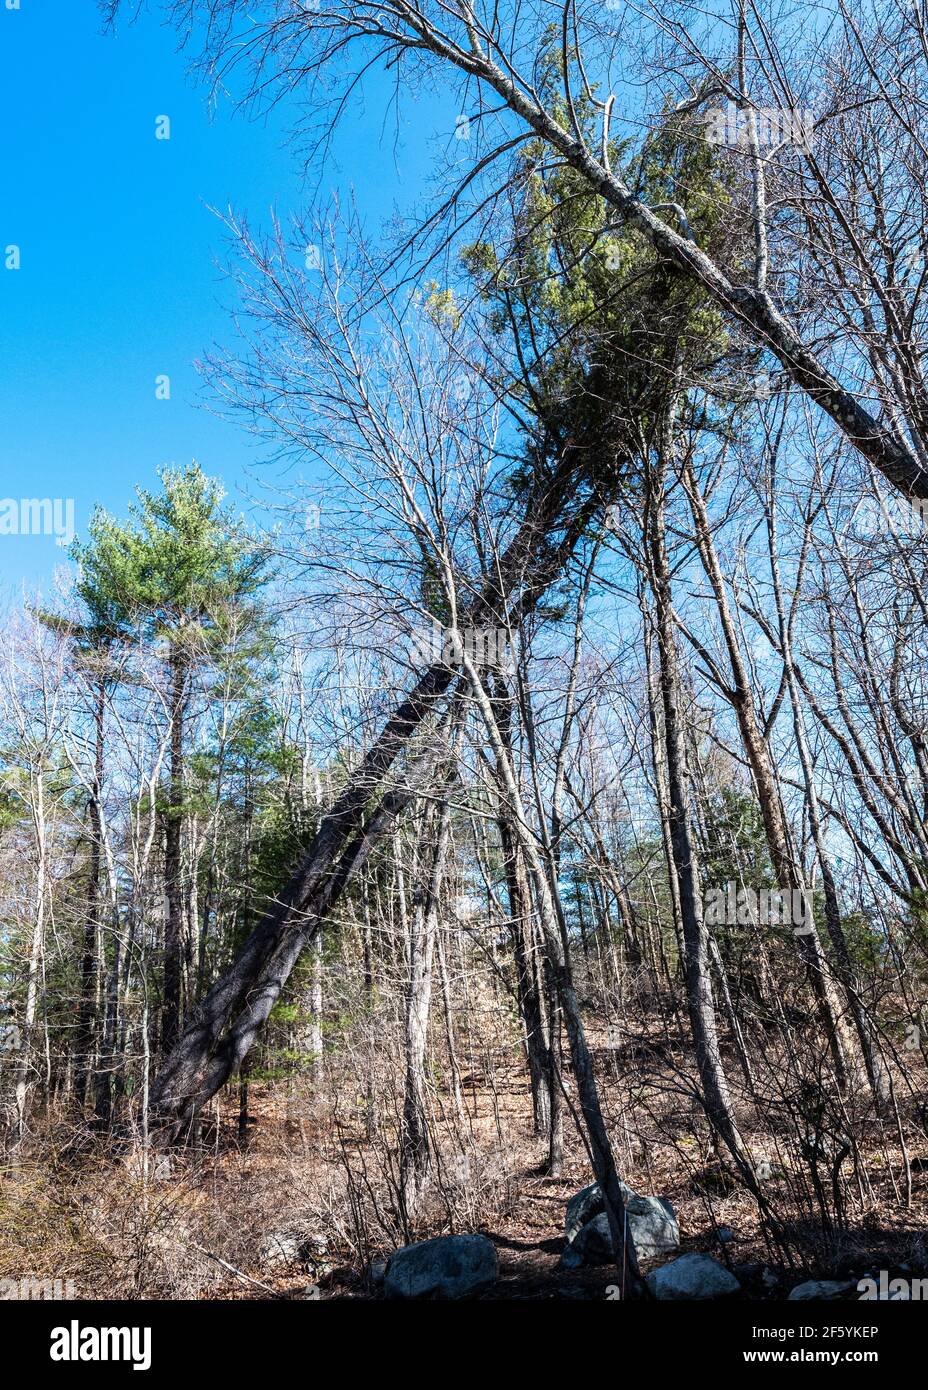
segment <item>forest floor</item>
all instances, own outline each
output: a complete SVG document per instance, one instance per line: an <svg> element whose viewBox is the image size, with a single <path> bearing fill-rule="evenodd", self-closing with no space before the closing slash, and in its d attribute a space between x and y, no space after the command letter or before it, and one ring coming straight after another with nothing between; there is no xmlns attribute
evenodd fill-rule
<svg viewBox="0 0 928 1390"><path fill-rule="evenodd" d="M722 1243L706 1220L704 1201L683 1187L679 1194L668 1192L681 1226L681 1244L675 1254L642 1264L644 1272L688 1252L706 1252L734 1270L742 1285L742 1298L752 1300L783 1299L791 1288L807 1279L824 1278L853 1282L881 1268L888 1269L890 1279L902 1274L926 1276L928 1269L916 1254L913 1264L913 1241L924 1250L928 1245L928 1226L923 1215L887 1224L872 1221L847 1233L825 1259L784 1267L765 1246L754 1206L741 1192L727 1199L723 1207L729 1222L738 1222L733 1240ZM500 1219L480 1228L495 1244L499 1260L499 1281L479 1297L491 1300L603 1300L620 1276L610 1265L568 1271L559 1267L564 1247L564 1216L568 1200L587 1182L589 1175L581 1170L556 1180L528 1172L518 1175L513 1203ZM383 1293L364 1271L338 1265L308 1285L306 1268L295 1267L270 1280L275 1296L286 1298L380 1299ZM212 1298L261 1298L269 1295L234 1278L209 1292ZM918 1205L924 1209L928 1194L923 1186ZM846 1298L856 1300L857 1292L848 1291Z"/></svg>
<svg viewBox="0 0 928 1390"><path fill-rule="evenodd" d="M684 1133L674 1143L646 1146L646 1162L622 1164L622 1175L637 1193L669 1198L678 1219L681 1237L678 1253L707 1252L737 1273L745 1300L783 1299L791 1288L809 1278L855 1281L884 1267L890 1274L928 1275L928 1156L910 1153L911 1203L905 1200L902 1150L887 1147L885 1133L872 1153L862 1155L868 1167L871 1197L860 1212L849 1215L844 1227L824 1235L811 1224L795 1220L788 1229L804 1252L785 1257L766 1241L757 1207L747 1191L730 1179L713 1150L700 1151ZM544 1176L545 1145L530 1136L531 1113L523 1069L517 1065L495 1071L492 1087L472 1088L465 1093L472 1135L490 1150L500 1133L520 1136L505 1152L506 1182L485 1219L418 1230L420 1239L452 1229L477 1229L494 1241L499 1259L499 1281L480 1297L499 1300L547 1299L602 1300L619 1275L610 1265L572 1270L560 1269L567 1201L593 1179L569 1115L565 1117L566 1158L560 1178ZM319 1298L369 1299L382 1297L380 1288L356 1262L327 1268L315 1277ZM264 1149L268 1158L279 1136L267 1110L276 1108L268 1095L257 1105L253 1162ZM306 1297L306 1269L290 1271L274 1285L283 1297ZM211 1297L262 1297L235 1279ZM774 1148L773 1136L751 1135L754 1148ZM642 1264L645 1272L673 1256ZM655 1129L667 1117L654 1110Z"/></svg>
<svg viewBox="0 0 928 1390"><path fill-rule="evenodd" d="M247 1145L239 1144L237 1097L231 1088L204 1123L197 1151L153 1160L147 1176L140 1169L138 1148L128 1145L119 1156L53 1115L38 1118L29 1148L14 1160L0 1160L0 1279L27 1275L74 1279L78 1298L377 1299L383 1296L371 1266L407 1240L469 1229L487 1234L499 1252L500 1278L481 1298L511 1300L604 1299L619 1275L613 1267L561 1270L566 1202L593 1179L569 1112L565 1117L565 1159L561 1177L544 1177L545 1145L532 1135L529 1090L517 1055L506 1052L464 1072L464 1135L448 1143L450 1096L436 1087L435 1100L445 1139L440 1179L414 1232L402 1233L391 1195L396 1190L391 1118L384 1113L372 1139L364 1120L363 1080L333 1086L325 1106L308 1080L251 1083ZM704 1122L681 1080L679 1064L651 1060L647 1079L628 1080L650 1042L645 1034L629 1039L627 1057L597 1056L619 1172L636 1193L670 1199L680 1225L680 1252L705 1251L736 1270L745 1300L781 1298L805 1278L856 1280L881 1269L911 1277L928 1276L928 1150L909 1140L908 1167L891 1127L864 1119L859 1126L861 1183L846 1175L847 1211L837 1230L825 1231L796 1196L802 1175L799 1168L774 1169L770 1191L790 1237L790 1257L767 1244L755 1203L706 1145ZM267 1259L264 1247L271 1232L293 1232L315 1241L316 1256ZM777 1134L751 1132L746 1114L744 1132L753 1152L777 1152Z"/></svg>

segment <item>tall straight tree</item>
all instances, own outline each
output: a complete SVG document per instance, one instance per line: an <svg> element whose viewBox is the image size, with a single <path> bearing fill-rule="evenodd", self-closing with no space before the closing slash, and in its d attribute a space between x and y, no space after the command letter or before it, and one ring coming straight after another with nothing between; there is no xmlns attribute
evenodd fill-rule
<svg viewBox="0 0 928 1390"><path fill-rule="evenodd" d="M255 596L267 577L267 549L246 539L230 510L222 506L223 490L218 480L207 478L195 462L185 469L161 471L162 492L157 495L139 489L139 501L124 524L99 509L91 519L88 541L73 548L80 567L79 593L91 612L107 610L110 630L126 641L150 645L162 654L164 673L163 701L169 732L168 783L163 801L165 905L163 985L160 1038L161 1050L170 1049L179 1034L184 1008L184 950L185 942L184 869L182 845L185 769L185 726L197 667L223 661L232 640L240 651L243 626L258 630L261 619Z"/></svg>

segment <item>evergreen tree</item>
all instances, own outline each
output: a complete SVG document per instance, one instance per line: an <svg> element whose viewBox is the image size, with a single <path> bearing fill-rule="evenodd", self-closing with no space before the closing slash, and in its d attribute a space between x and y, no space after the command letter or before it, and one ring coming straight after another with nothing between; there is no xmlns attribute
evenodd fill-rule
<svg viewBox="0 0 928 1390"><path fill-rule="evenodd" d="M91 615L103 615L114 638L149 648L163 659L164 697L169 729L168 783L163 805L166 901L161 1046L168 1049L178 1034L183 1012L185 937L182 826L185 809L185 725L197 669L245 660L259 652L264 619L257 597L268 576L268 548L251 540L231 511L222 505L223 490L219 480L207 478L195 462L184 470L166 469L160 473L163 491L157 495L140 489L128 521L122 523L99 508L91 519L88 542L72 547L81 569L78 591Z"/></svg>

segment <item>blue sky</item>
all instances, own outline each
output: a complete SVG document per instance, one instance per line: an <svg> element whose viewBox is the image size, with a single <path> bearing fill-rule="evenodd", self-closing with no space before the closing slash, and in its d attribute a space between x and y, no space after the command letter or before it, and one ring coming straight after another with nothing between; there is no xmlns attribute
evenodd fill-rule
<svg viewBox="0 0 928 1390"><path fill-rule="evenodd" d="M0 227L0 498L73 497L78 534L83 531L95 502L123 515L137 485L155 486L158 466L197 459L206 472L224 478L230 497L244 496L262 453L241 429L207 413L193 363L207 347L231 340L228 308L234 301L215 264L223 249L223 231L209 207L234 206L260 225L273 205L284 218L306 198L290 129L294 111L279 109L270 121L249 119L227 102L211 112L205 90L192 82L174 36L150 13L111 36L102 33L94 0L21 0L20 10L8 11L0 0L0 117L3 133ZM383 122L388 88L377 79L369 80L363 106L344 124L315 196L352 191L370 231L420 196L437 147L454 127L455 113L423 101L403 127L398 150L392 121ZM0 536L0 592L45 583L66 557L50 536ZM9 244L21 247L21 269L5 270L3 252ZM155 139L156 117L170 116L171 140ZM170 375L171 400L155 399L158 375Z"/></svg>

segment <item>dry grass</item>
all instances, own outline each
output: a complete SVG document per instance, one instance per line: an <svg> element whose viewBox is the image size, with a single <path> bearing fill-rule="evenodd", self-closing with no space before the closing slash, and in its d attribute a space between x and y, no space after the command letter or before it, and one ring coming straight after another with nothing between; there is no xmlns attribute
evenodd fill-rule
<svg viewBox="0 0 928 1390"><path fill-rule="evenodd" d="M520 1298L602 1297L610 1270L558 1272L566 1200L590 1179L589 1161L568 1118L564 1174L556 1180L543 1177L544 1144L532 1135L527 1078L505 1045L487 1066L468 1070L463 1121L455 1114L443 1076L432 1085L433 1120L438 1146L431 1181L414 1229L405 1228L395 1200L396 1075L383 1069L372 1097L366 1071L329 1070L321 1093L304 1079L252 1085L249 1142L239 1146L237 1101L232 1092L204 1118L197 1145L152 1164L146 1178L137 1147L116 1155L47 1116L18 1157L0 1170L0 1277L73 1278L79 1298L303 1298L314 1285L322 1297L376 1298L368 1273L372 1261L409 1239L458 1230L484 1230L494 1239L500 1253L501 1281L493 1296ZM752 1128L752 1109L743 1102L740 1117L750 1149L775 1156L767 1189L788 1235L788 1250L775 1249L766 1237L754 1201L719 1160L681 1063L647 1027L628 1039L623 1056L606 1049L594 1026L603 1095L620 1169L633 1189L669 1197L678 1213L683 1249L706 1251L740 1266L747 1297L775 1297L803 1277L848 1277L883 1267L928 1273L928 1147L914 1122L906 1133L912 1184L909 1203L902 1148L882 1124L860 1120L858 1161L865 1185L845 1174L847 1218L830 1229L812 1220L794 1198L802 1173L780 1134ZM271 1232L292 1233L313 1243L305 1256L275 1265L262 1248Z"/></svg>

